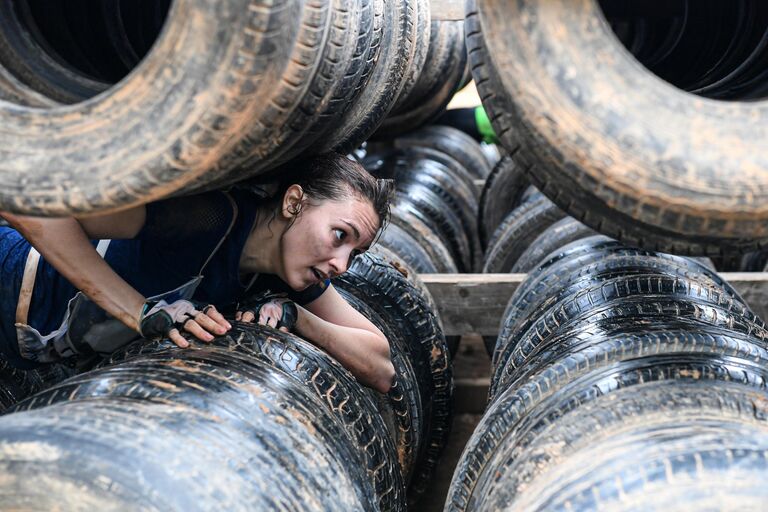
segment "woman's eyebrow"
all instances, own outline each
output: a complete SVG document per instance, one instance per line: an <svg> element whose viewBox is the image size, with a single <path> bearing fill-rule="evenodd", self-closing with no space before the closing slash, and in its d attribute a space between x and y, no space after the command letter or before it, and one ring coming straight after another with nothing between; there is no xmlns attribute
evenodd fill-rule
<svg viewBox="0 0 768 512"><path fill-rule="evenodd" d="M356 239L360 239L360 233L358 229L355 225L348 221L343 219L341 220L351 228Z"/></svg>

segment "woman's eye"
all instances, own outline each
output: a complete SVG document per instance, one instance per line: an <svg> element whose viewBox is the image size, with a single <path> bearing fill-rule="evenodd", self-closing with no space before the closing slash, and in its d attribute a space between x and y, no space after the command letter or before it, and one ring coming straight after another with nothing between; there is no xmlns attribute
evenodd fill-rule
<svg viewBox="0 0 768 512"><path fill-rule="evenodd" d="M337 240L342 241L346 238L346 234L347 233L342 230L338 229L334 229L333 231L335 236Z"/></svg>

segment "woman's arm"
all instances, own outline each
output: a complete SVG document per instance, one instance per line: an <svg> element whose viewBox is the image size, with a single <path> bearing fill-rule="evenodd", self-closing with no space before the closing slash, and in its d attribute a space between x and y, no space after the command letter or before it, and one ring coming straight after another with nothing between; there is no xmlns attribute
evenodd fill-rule
<svg viewBox="0 0 768 512"><path fill-rule="evenodd" d="M387 393L393 382L395 371L391 362L389 344L387 339L375 325L348 304L333 287L329 286L319 297L303 307L296 305L298 315L293 330L302 337L325 350L345 367L362 383L383 393ZM234 319L245 322L254 322L275 327L283 316L283 303L288 299L274 299L258 306L255 311L247 307L237 312ZM279 327L282 331L287 332L289 328Z"/></svg>
<svg viewBox="0 0 768 512"><path fill-rule="evenodd" d="M393 382L395 371L391 361L389 342L380 330L344 300L331 285L321 296L303 308L298 306L299 312L295 329L297 333L324 349L348 369L364 384L384 393L388 392Z"/></svg>
<svg viewBox="0 0 768 512"><path fill-rule="evenodd" d="M4 218L29 241L54 268L99 306L130 328L139 332L139 320L146 298L123 280L104 260L90 243L90 238L132 238L138 234L145 222L145 208L142 206L114 214L91 217L80 220L73 218L45 218L24 216L0 212L0 216ZM209 331L224 334L224 328L217 324L218 318L207 318L208 315L200 315L198 322ZM188 322L185 326L191 333L203 340L209 340L213 337L195 322ZM183 347L188 343L177 333L173 341Z"/></svg>

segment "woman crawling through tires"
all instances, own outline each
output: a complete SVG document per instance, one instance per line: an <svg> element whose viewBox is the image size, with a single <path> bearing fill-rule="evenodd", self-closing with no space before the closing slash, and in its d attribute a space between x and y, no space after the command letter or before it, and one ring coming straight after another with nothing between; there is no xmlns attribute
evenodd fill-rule
<svg viewBox="0 0 768 512"><path fill-rule="evenodd" d="M206 342L232 328L221 312L235 313L235 320L258 323L294 332L326 350L366 385L386 393L394 376L387 339L371 322L346 303L330 283L330 278L345 272L352 258L372 244L387 218L392 182L375 179L358 164L338 154L327 154L296 164L284 175L276 193L268 200L249 190L218 191L163 200L116 213L84 218L37 218L1 213L12 227L0 227L0 351L15 367L26 368L70 358L81 360L108 353L141 336L150 339L168 338L182 349L190 345L183 332Z"/></svg>

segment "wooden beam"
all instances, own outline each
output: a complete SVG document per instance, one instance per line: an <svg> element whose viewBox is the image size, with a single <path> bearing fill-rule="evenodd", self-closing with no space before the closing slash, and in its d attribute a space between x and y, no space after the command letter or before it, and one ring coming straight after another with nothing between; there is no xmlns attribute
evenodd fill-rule
<svg viewBox="0 0 768 512"><path fill-rule="evenodd" d="M452 21L463 20L465 16L464 7L464 0L430 0L431 19L433 20Z"/></svg>
<svg viewBox="0 0 768 512"><path fill-rule="evenodd" d="M438 311L443 323L446 335L461 335L471 333L486 335L496 335L503 312L510 297L526 276L525 274L422 274L420 276L435 299ZM764 319L768 319L768 273L724 273L720 275L735 288L757 315Z"/></svg>

